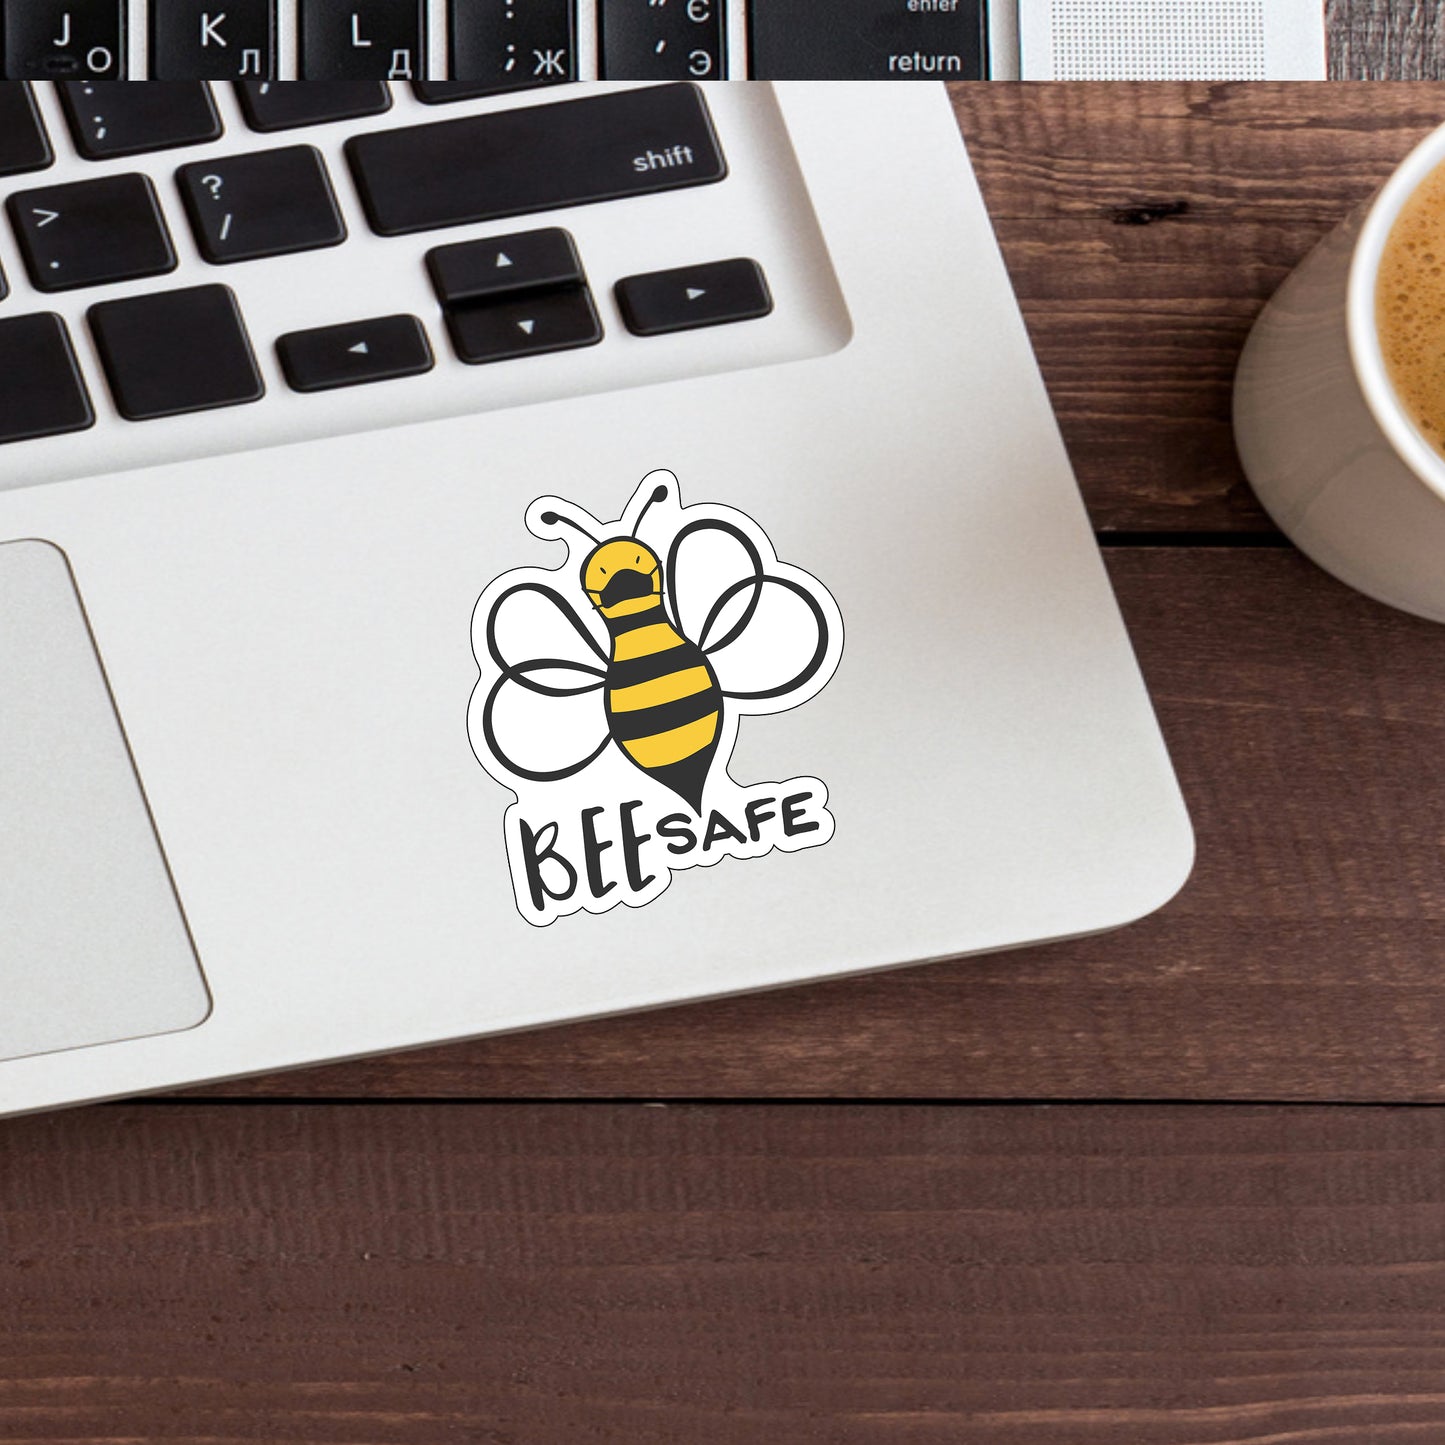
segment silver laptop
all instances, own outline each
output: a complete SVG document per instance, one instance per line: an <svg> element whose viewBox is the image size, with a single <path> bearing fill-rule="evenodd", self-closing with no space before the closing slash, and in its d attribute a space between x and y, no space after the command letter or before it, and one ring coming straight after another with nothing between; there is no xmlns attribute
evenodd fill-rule
<svg viewBox="0 0 1445 1445"><path fill-rule="evenodd" d="M0 270L0 600L0 1110L29 1110L1063 938L1127 923L1169 899L1191 867L1191 831L943 88L797 84L580 87L427 106L406 89L246 96L215 86L181 123L172 101L92 110L49 87L2 91Z"/></svg>

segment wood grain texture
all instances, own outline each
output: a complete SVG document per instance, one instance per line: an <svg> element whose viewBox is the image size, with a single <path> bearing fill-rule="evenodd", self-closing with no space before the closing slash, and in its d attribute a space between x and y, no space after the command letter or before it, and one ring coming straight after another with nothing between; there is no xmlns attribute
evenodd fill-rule
<svg viewBox="0 0 1445 1445"><path fill-rule="evenodd" d="M1445 14L1437 0L1327 0L1326 11L1332 80L1404 80L1445 79Z"/></svg>
<svg viewBox="0 0 1445 1445"><path fill-rule="evenodd" d="M567 1445L591 1441L647 1445L868 1445L888 1441L984 1445L1384 1445L1445 1439L1445 1112L1138 1108L646 1107L276 1108L124 1108L8 1122L0 1130L0 1310L10 1327L0 1345L0 1433L9 1445L276 1441L355 1445Z"/></svg>
<svg viewBox="0 0 1445 1445"><path fill-rule="evenodd" d="M224 1092L280 1096L782 1096L1445 1099L1445 636L1439 628L1365 601L1285 549L1111 548L1107 560L1194 817L1200 851L1194 876L1178 899L1152 920L1091 940L226 1085ZM578 967L586 967L586 938L577 930Z"/></svg>
<svg viewBox="0 0 1445 1445"><path fill-rule="evenodd" d="M1436 85L1176 84L1120 85L1083 83L1047 85L973 84L952 87L952 98L1091 513L1103 532L1171 529L1271 531L1238 465L1229 419L1232 383L1240 349L1260 308L1298 261L1356 205L1367 199L1421 136L1445 119L1445 88Z"/></svg>

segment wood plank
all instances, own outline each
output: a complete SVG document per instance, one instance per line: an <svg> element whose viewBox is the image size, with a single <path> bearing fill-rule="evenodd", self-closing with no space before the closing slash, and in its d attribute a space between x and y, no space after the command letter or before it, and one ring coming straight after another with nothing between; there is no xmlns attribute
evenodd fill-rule
<svg viewBox="0 0 1445 1445"><path fill-rule="evenodd" d="M1445 118L1445 102L1437 85L1122 85L1089 83L1061 85L957 84L951 94L1095 524L1106 532L1168 529L1260 532L1272 529L1248 488L1235 454L1229 418L1233 372L1248 329L1268 296L1316 242L1379 185L1419 138Z"/></svg>
<svg viewBox="0 0 1445 1445"><path fill-rule="evenodd" d="M1330 53L1330 75L1335 80L1406 80L1445 79L1445 15L1436 0L1327 0L1326 11Z"/></svg>
<svg viewBox="0 0 1445 1445"><path fill-rule="evenodd" d="M108 1108L9 1123L0 1132L0 1303L11 1326L0 1346L0 1431L10 1445L155 1441L572 1445L579 1441L706 1445L899 1441L978 1445L1160 1445L1429 1441L1445 1438L1445 1113L1440 1110L826 1107Z"/></svg>
<svg viewBox="0 0 1445 1445"><path fill-rule="evenodd" d="M1198 831L1199 863L1185 892L1158 916L1118 933L1067 944L232 1084L224 1092L274 1096L625 1097L779 1096L1445 1099L1445 653L1439 628L1363 600L1285 549L1116 548L1106 554ZM576 929L579 966L586 966L586 930Z"/></svg>

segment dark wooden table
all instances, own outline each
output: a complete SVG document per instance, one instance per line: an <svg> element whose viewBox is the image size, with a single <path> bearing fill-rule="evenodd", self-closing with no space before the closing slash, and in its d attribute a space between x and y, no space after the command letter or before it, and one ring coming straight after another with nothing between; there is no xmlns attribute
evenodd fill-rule
<svg viewBox="0 0 1445 1445"><path fill-rule="evenodd" d="M1231 369L1253 315L1287 270L1445 113L1445 86L1370 86L961 87L953 96L1196 821L1201 861L1181 897L1145 924L1096 940L237 1084L180 1100L113 1106L0 1125L0 1431L5 1442L314 1441L337 1445L947 1442L951 1445L1394 1445L1445 1442L1445 1109L1445 982L1445 632L1351 595L1287 548L1249 497L1227 428Z"/></svg>

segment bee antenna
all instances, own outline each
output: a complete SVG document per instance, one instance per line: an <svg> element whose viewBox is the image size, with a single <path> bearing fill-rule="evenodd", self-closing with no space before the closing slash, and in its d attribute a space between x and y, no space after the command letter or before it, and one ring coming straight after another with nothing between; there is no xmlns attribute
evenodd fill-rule
<svg viewBox="0 0 1445 1445"><path fill-rule="evenodd" d="M599 539L575 520L550 510L541 514L539 519L543 525L554 526L561 524L569 525L597 544Z"/></svg>
<svg viewBox="0 0 1445 1445"><path fill-rule="evenodd" d="M639 514L633 529L634 536L639 531L644 517L651 506L664 500L668 496L666 484L659 484L650 495Z"/></svg>

